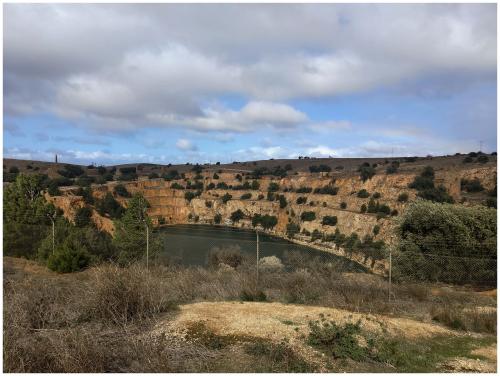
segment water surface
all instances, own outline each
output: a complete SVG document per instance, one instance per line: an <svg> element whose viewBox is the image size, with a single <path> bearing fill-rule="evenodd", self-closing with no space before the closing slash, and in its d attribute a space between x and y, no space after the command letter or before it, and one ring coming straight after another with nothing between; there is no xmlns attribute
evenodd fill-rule
<svg viewBox="0 0 500 376"><path fill-rule="evenodd" d="M163 227L157 230L164 235L163 244L163 254L169 258L184 265L207 266L209 253L217 249L224 249L236 246L252 260L256 260L256 234L254 230L238 229L222 226L196 225L175 225ZM259 232L259 250L260 258L268 256L275 256L282 260L286 259L286 252L297 252L312 258L318 257L322 262L333 262L339 265L346 271L366 271L362 266L345 258L302 245L295 244L287 240L265 234Z"/></svg>

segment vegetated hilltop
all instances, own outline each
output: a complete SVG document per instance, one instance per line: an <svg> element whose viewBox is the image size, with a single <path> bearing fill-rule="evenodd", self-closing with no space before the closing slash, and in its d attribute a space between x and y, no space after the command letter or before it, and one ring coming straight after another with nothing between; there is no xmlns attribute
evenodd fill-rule
<svg viewBox="0 0 500 376"><path fill-rule="evenodd" d="M395 219L401 215L407 205L418 197L439 202L452 202L468 205L478 204L496 208L496 153L488 155L479 152L462 155L435 157L371 158L337 158L277 160L205 165L169 165L139 164L115 166L80 166L43 162L4 160L4 176L11 177L20 173L41 173L49 175L49 200L62 209L67 217L72 219L79 208L89 205L92 209L92 218L98 227L112 233L114 229L112 221L117 202L124 206L131 195L137 192L142 193L149 203L148 213L155 225L192 223L207 224L220 224L248 228L259 228L279 236L285 236L298 242L307 243L328 251L345 254L345 243L341 251L339 245L347 240L368 241L370 245L391 242L394 236Z"/></svg>

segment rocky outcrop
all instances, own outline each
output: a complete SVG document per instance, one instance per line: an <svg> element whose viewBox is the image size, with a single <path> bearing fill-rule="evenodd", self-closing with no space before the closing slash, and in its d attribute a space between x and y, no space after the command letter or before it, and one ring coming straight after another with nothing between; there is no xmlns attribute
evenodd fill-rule
<svg viewBox="0 0 500 376"><path fill-rule="evenodd" d="M292 222L299 224L300 228L307 233L312 233L316 230L324 234L333 234L337 229L342 233L348 235L355 232L362 238L367 234L390 243L394 240L394 230L398 217L396 213L401 214L407 204L398 200L400 193L407 192L410 202L416 198L416 191L407 187L419 173L419 168L414 168L413 172L405 171L394 174L378 173L364 183L355 172L306 173L301 172L282 178L265 176L258 180L260 186L258 190L242 189L207 189L211 184L216 185L222 182L229 187L241 186L247 180L250 184L254 179L244 173L230 172L218 172L218 178L214 179L214 171L203 171L196 181L204 183L200 195L188 201L185 197L186 190L175 189L171 186L175 183L185 186L187 181L195 182L195 173L186 173L185 179L170 182L162 179L142 179L138 181L123 183L131 194L141 192L151 205L148 213L155 223L177 224L192 223L212 224L216 215L220 215L224 224L239 227L252 228L251 218L256 214L277 216L277 224L270 232L278 236L285 236L287 225ZM436 169L435 183L445 187L458 203L461 199L460 182L462 178L470 179L478 178L486 189L492 189L496 183L496 165L489 164L483 167L454 165L447 168ZM69 190L64 196L50 198L55 204L63 209L67 217L71 219L76 209L84 204L81 197L72 195ZM394 215L379 219L375 214L363 213L359 210L363 204L367 205L374 192L380 196L375 201L389 206ZM279 190L275 195L284 195L287 205L281 209L279 201L268 201L267 196L271 182L279 184ZM97 199L114 190L117 182L111 182L104 185L93 185L93 194ZM94 219L99 228L112 232L113 228L111 220L94 213ZM339 189L335 195L314 193L315 189L322 188L327 186ZM337 216L336 226L322 225L322 219L326 216ZM314 211L316 219L310 221L300 221L301 214L307 211ZM236 223L230 221L231 214L240 209L245 217ZM370 195L367 199L358 197L358 192L364 188ZM296 193L297 190L305 187L313 189L311 193ZM228 193L233 197L224 204L221 198ZM299 197L305 197L307 201L301 204L296 203ZM116 197L125 207L128 199ZM380 230L374 235L375 225ZM251 198L242 199L243 194Z"/></svg>

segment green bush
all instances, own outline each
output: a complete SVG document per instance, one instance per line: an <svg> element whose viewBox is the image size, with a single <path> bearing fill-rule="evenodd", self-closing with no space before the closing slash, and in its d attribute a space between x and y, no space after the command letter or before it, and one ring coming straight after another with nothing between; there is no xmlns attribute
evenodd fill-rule
<svg viewBox="0 0 500 376"><path fill-rule="evenodd" d="M380 231L380 227L379 225L375 225L373 228L373 233L374 235L378 235Z"/></svg>
<svg viewBox="0 0 500 376"><path fill-rule="evenodd" d="M255 214L252 219L252 226L255 227L260 224L264 229L271 229L277 225L278 221L278 220L276 216L266 215Z"/></svg>
<svg viewBox="0 0 500 376"><path fill-rule="evenodd" d="M176 182L175 182L173 183L172 183L170 187L173 189L179 190L183 190L186 188L180 184Z"/></svg>
<svg viewBox="0 0 500 376"><path fill-rule="evenodd" d="M61 273L67 273L79 271L90 265L91 257L86 248L74 242L66 241L64 243L56 248L54 253L50 255L47 261L47 267L52 270Z"/></svg>
<svg viewBox="0 0 500 376"><path fill-rule="evenodd" d="M338 187L326 186L325 187L319 188L314 189L314 193L317 194L324 194L333 195L337 195L339 189Z"/></svg>
<svg viewBox="0 0 500 376"><path fill-rule="evenodd" d="M461 179L461 189L462 191L466 191L470 193L480 192L484 191L484 188L478 178L474 178L473 180L463 179Z"/></svg>
<svg viewBox="0 0 500 376"><path fill-rule="evenodd" d="M298 224L294 223L288 223L286 227L286 233L289 238L293 238L296 234L300 232L300 227Z"/></svg>
<svg viewBox="0 0 500 376"><path fill-rule="evenodd" d="M366 213L367 209L367 208L366 204L362 204L360 208L360 212L362 213Z"/></svg>
<svg viewBox="0 0 500 376"><path fill-rule="evenodd" d="M454 203L453 198L449 195L446 189L442 186L434 187L434 169L430 166L426 166L420 176L415 177L414 181L410 183L409 188L415 189L418 191L417 196L427 200L438 202Z"/></svg>
<svg viewBox="0 0 500 376"><path fill-rule="evenodd" d="M346 209L347 207L347 203L345 202L341 202L340 204L340 208L342 209Z"/></svg>
<svg viewBox="0 0 500 376"><path fill-rule="evenodd" d="M337 223L337 217L335 216L324 216L322 220L322 225L324 225L335 226Z"/></svg>
<svg viewBox="0 0 500 376"><path fill-rule="evenodd" d="M228 193L224 194L221 198L222 202L225 204L230 200L232 199L232 195Z"/></svg>
<svg viewBox="0 0 500 376"><path fill-rule="evenodd" d="M296 188L296 193L310 193L312 192L312 188L310 187L301 187L297 189Z"/></svg>
<svg viewBox="0 0 500 376"><path fill-rule="evenodd" d="M335 358L342 359L348 358L357 361L364 360L367 356L367 348L363 347L359 344L358 338L361 333L361 325L359 321L356 323L346 323L341 326L332 321L323 321L309 321L309 328L310 331L307 340L308 344L319 349Z"/></svg>
<svg viewBox="0 0 500 376"><path fill-rule="evenodd" d="M279 195L278 197L280 205L281 210L282 209L286 207L287 205L287 201L284 195Z"/></svg>
<svg viewBox="0 0 500 376"><path fill-rule="evenodd" d="M218 184L217 182L216 188L219 189L227 189L229 188L227 184L224 182L219 182Z"/></svg>
<svg viewBox="0 0 500 376"><path fill-rule="evenodd" d="M131 197L131 195L123 184L117 184L114 189L114 193L121 197L127 197L125 198Z"/></svg>
<svg viewBox="0 0 500 376"><path fill-rule="evenodd" d="M89 226L92 222L91 215L92 217L92 209L89 208L85 206L78 209L77 210L75 214L74 220L75 226L80 227L84 227Z"/></svg>
<svg viewBox="0 0 500 376"><path fill-rule="evenodd" d="M375 199L379 199L381 196L382 195L378 192L374 192L376 193L373 193L372 197Z"/></svg>
<svg viewBox="0 0 500 376"><path fill-rule="evenodd" d="M124 208L116 200L111 193L108 192L103 199L97 201L96 205L96 209L101 216L107 215L111 218L120 218L124 212Z"/></svg>
<svg viewBox="0 0 500 376"><path fill-rule="evenodd" d="M244 218L244 213L239 209L235 210L237 211L232 212L230 217L231 221L235 223Z"/></svg>
<svg viewBox="0 0 500 376"><path fill-rule="evenodd" d="M242 200L246 200L251 198L252 196L252 194L250 193L246 193L244 194L240 197Z"/></svg>
<svg viewBox="0 0 500 376"><path fill-rule="evenodd" d="M279 184L275 182L271 182L268 187L268 192L275 192L279 191Z"/></svg>
<svg viewBox="0 0 500 376"><path fill-rule="evenodd" d="M222 220L222 215L218 213L214 216L214 223L216 224L220 224Z"/></svg>
<svg viewBox="0 0 500 376"><path fill-rule="evenodd" d="M331 171L331 167L322 164L318 166L314 165L309 167L309 171L312 173L321 172L329 172Z"/></svg>
<svg viewBox="0 0 500 376"><path fill-rule="evenodd" d="M369 193L366 189L362 189L357 193L357 197L362 198L367 198L371 195Z"/></svg>
<svg viewBox="0 0 500 376"><path fill-rule="evenodd" d="M311 211L306 211L301 214L301 220L304 221L312 221L316 219L316 215L315 212Z"/></svg>
<svg viewBox="0 0 500 376"><path fill-rule="evenodd" d="M496 283L496 221L496 210L480 206L466 207L459 205L444 204L418 201L409 205L401 219L399 228L400 244L400 253L396 261L397 268L396 277L401 279L410 278L451 283Z"/></svg>
<svg viewBox="0 0 500 376"><path fill-rule="evenodd" d="M400 194L399 193L398 200L400 202L407 202L409 197L408 193L404 192Z"/></svg>
<svg viewBox="0 0 500 376"><path fill-rule="evenodd" d="M303 196L299 196L296 201L296 202L298 205L305 204L307 202L307 198Z"/></svg>
<svg viewBox="0 0 500 376"><path fill-rule="evenodd" d="M192 199L193 199L201 195L202 192L199 190L197 191L186 191L184 197L189 203Z"/></svg>
<svg viewBox="0 0 500 376"><path fill-rule="evenodd" d="M488 162L489 160L488 156L484 155L482 155L477 158L477 162L481 163L483 164Z"/></svg>
<svg viewBox="0 0 500 376"><path fill-rule="evenodd" d="M370 179L374 176L376 172L375 167L371 166L367 163L366 163L361 166L360 166L358 170L360 174L360 177L363 182Z"/></svg>

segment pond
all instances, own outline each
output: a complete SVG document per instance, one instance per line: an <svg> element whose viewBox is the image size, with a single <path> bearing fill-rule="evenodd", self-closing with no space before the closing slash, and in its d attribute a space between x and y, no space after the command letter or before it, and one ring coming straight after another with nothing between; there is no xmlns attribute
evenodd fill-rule
<svg viewBox="0 0 500 376"><path fill-rule="evenodd" d="M235 247L248 256L249 259L256 260L256 231L221 226L199 225L175 225L160 228L154 231L162 233L163 251L162 256L184 265L207 266L209 254L218 249L234 249ZM286 259L290 252L298 253L308 259L318 258L323 262L335 263L342 271L363 272L367 270L359 264L345 258L302 245L295 244L286 240L259 232L259 251L260 257L275 256L282 260Z"/></svg>

